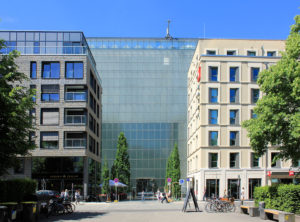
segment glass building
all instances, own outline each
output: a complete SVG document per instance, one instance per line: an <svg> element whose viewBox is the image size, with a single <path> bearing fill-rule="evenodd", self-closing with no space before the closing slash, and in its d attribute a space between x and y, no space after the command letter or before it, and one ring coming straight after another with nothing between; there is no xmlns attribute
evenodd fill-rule
<svg viewBox="0 0 300 222"><path fill-rule="evenodd" d="M186 112L187 102L187 72L197 44L197 39L173 39L151 38L86 38L96 62L98 71L101 75L103 89L102 150L102 160L107 159L110 168L115 158L118 138L120 132L124 132L128 142L131 168L131 187L135 192L148 191L154 191L158 188L162 189L164 185L166 163L169 155L176 142L178 145L181 162L181 177L186 178L186 156L187 132L186 128L187 116Z"/></svg>

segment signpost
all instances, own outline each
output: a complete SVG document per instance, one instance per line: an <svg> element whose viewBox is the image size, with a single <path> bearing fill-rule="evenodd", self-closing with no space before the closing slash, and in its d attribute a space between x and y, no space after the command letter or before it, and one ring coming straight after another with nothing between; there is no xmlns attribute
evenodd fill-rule
<svg viewBox="0 0 300 222"><path fill-rule="evenodd" d="M171 178L167 178L167 182L170 183L172 182L172 179Z"/></svg>
<svg viewBox="0 0 300 222"><path fill-rule="evenodd" d="M184 179L180 179L179 182L180 185L183 185L184 181Z"/></svg>
<svg viewBox="0 0 300 222"><path fill-rule="evenodd" d="M294 171L289 171L289 176L294 176Z"/></svg>

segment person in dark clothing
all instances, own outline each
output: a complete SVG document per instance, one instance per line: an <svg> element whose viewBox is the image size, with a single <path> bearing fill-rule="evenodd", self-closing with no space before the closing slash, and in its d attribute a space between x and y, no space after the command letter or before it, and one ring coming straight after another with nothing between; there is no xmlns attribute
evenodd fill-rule
<svg viewBox="0 0 300 222"><path fill-rule="evenodd" d="M165 199L166 203L169 203L167 197L166 198L166 193L164 191L162 195L163 195L163 197L161 201L161 203L163 203Z"/></svg>

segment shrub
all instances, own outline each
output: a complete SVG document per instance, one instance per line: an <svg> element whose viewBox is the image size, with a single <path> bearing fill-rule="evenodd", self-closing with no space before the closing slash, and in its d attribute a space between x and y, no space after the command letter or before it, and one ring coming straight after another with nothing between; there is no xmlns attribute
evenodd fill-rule
<svg viewBox="0 0 300 222"><path fill-rule="evenodd" d="M300 185L288 184L290 185L263 186L265 187L256 187L254 193L255 203L257 207L259 202L264 201L265 203L265 208L280 210L288 212L296 213L300 214Z"/></svg>
<svg viewBox="0 0 300 222"><path fill-rule="evenodd" d="M0 181L0 188L1 192L0 197L0 202L20 202L24 200L24 197L28 196L35 193L36 188L37 184L36 181L29 179L12 179L14 180L10 180Z"/></svg>

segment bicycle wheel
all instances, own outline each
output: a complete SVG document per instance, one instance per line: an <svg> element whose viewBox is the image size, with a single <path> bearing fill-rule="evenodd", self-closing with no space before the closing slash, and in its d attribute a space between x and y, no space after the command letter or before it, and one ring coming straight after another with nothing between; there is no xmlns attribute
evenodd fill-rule
<svg viewBox="0 0 300 222"><path fill-rule="evenodd" d="M76 207L74 203L69 204L71 205L72 211L73 212L74 212Z"/></svg>
<svg viewBox="0 0 300 222"><path fill-rule="evenodd" d="M234 203L229 203L228 211L229 210L231 212L235 212L236 211L236 207Z"/></svg>
<svg viewBox="0 0 300 222"><path fill-rule="evenodd" d="M69 213L73 213L73 210L71 204L67 204L69 205L65 205L65 212L71 214Z"/></svg>
<svg viewBox="0 0 300 222"><path fill-rule="evenodd" d="M209 202L205 205L205 211L209 213L211 213L215 211L215 207L213 203Z"/></svg>

